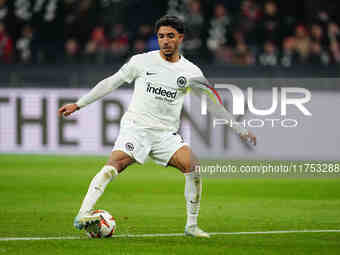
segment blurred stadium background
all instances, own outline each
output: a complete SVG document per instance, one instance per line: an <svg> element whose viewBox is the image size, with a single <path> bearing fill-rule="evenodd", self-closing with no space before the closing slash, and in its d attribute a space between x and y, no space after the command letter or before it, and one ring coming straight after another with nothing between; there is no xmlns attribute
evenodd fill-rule
<svg viewBox="0 0 340 255"><path fill-rule="evenodd" d="M302 166L321 160L339 160L340 145L338 113L340 102L338 81L340 60L340 3L335 0L302 0L296 1L260 0L29 0L0 0L0 254L192 254L339 254L340 248L340 188L338 171L335 175L299 176L295 178L221 178L215 175L205 179L200 224L205 231L228 233L206 240L189 239L178 236L126 238L93 242L72 239L85 237L71 226L91 178L104 164L111 149L118 131L120 118L127 106L131 95L131 86L125 86L69 118L57 118L56 111L60 105L74 101L105 77L113 73L134 54L157 49L157 42L153 32L153 23L166 12L182 17L187 25L186 40L181 50L186 57L199 65L210 80L218 82L234 82L242 88L250 87L262 89L257 95L261 105L268 108L273 86L297 86L312 89L312 102L307 108L312 110L313 118L303 117L299 111L290 111L302 124L299 128L286 130L265 128L256 130L260 144L255 150L240 143L236 136L225 131L210 139L216 132L201 128L198 150L217 143L222 146L213 151L226 155L228 165L292 165ZM118 225L117 234L183 233L184 218L183 175L171 168L162 168L149 161L145 166L133 165L118 178L107 190L96 207L108 210L116 217ZM266 233L271 230L303 231L312 229L317 232L274 234ZM52 238L54 240L22 241L20 237ZM256 161L229 161L243 156L248 159L255 155ZM324 166L339 170L339 163L329 161ZM296 161L264 161L270 158ZM266 234L246 234L263 230ZM216 154L204 151L205 155L211 156ZM292 77L294 82L285 82ZM315 161L298 161L311 159Z"/></svg>
<svg viewBox="0 0 340 255"><path fill-rule="evenodd" d="M0 83L4 86L14 86L23 85L47 87L56 86L88 87L109 73L115 70L133 54L157 49L157 43L153 31L153 25L157 18L167 13L178 15L185 20L188 30L182 50L185 56L199 64L209 77L222 77L226 75L236 77L261 77L270 75L271 77L324 76L338 76L340 57L339 3L334 0L277 1L271 0L163 0L159 1L115 0L0 0Z"/></svg>

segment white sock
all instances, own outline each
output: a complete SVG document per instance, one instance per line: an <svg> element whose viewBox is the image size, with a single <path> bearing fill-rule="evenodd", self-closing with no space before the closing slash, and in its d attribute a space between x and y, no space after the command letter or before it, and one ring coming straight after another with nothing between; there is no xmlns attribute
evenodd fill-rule
<svg viewBox="0 0 340 255"><path fill-rule="evenodd" d="M193 171L189 173L185 173L185 193L187 214L187 218L186 227L188 227L192 225L197 225L197 220L199 213L202 188L202 182L199 173Z"/></svg>
<svg viewBox="0 0 340 255"><path fill-rule="evenodd" d="M80 210L79 209L79 214L84 214L89 211L92 210L97 201L103 193L107 185L111 182L114 177L118 175L118 172L113 166L109 165L105 165L97 174L92 180L89 187L88 191L82 203Z"/></svg>

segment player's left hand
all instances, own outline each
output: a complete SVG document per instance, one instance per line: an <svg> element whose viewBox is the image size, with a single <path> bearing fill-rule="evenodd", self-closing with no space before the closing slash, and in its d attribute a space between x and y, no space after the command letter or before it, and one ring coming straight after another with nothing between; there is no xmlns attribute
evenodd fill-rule
<svg viewBox="0 0 340 255"><path fill-rule="evenodd" d="M242 140L247 142L255 146L256 146L256 136L255 136L250 132L248 130L248 133L244 135L240 135L240 137Z"/></svg>

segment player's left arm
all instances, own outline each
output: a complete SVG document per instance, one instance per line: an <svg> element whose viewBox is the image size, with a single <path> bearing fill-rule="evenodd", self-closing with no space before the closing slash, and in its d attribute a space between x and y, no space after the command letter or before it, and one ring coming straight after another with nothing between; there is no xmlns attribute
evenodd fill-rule
<svg viewBox="0 0 340 255"><path fill-rule="evenodd" d="M210 84L208 80L202 76L202 77L190 79L190 87L193 93L198 96L207 95L208 100L207 101L207 105L208 111L212 113L216 119L221 119L225 120L232 129L239 135L241 139L250 143L256 146L256 137L239 123L235 119L235 118L224 106L221 98L217 91L214 88L212 84Z"/></svg>

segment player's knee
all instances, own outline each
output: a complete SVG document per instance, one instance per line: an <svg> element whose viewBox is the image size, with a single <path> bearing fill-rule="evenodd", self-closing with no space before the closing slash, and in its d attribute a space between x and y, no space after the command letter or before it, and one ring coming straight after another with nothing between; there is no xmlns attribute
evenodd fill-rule
<svg viewBox="0 0 340 255"><path fill-rule="evenodd" d="M186 173L193 172L194 170L193 166L189 160L187 160L183 162L182 161L179 167L182 172Z"/></svg>
<svg viewBox="0 0 340 255"><path fill-rule="evenodd" d="M111 165L106 165L102 168L101 172L102 171L104 178L111 180L112 180L112 178L118 175L118 170L114 167Z"/></svg>
<svg viewBox="0 0 340 255"><path fill-rule="evenodd" d="M109 165L115 168L118 173L119 173L124 170L125 166L123 162L118 160L115 160L111 161Z"/></svg>
<svg viewBox="0 0 340 255"><path fill-rule="evenodd" d="M110 165L115 168L118 172L119 173L123 171L127 166L135 162L135 160L123 152L119 151L114 151L109 159L106 164L106 165Z"/></svg>
<svg viewBox="0 0 340 255"><path fill-rule="evenodd" d="M183 168L184 172L194 172L199 174L200 172L200 165L198 163L186 162L187 163L183 164Z"/></svg>

